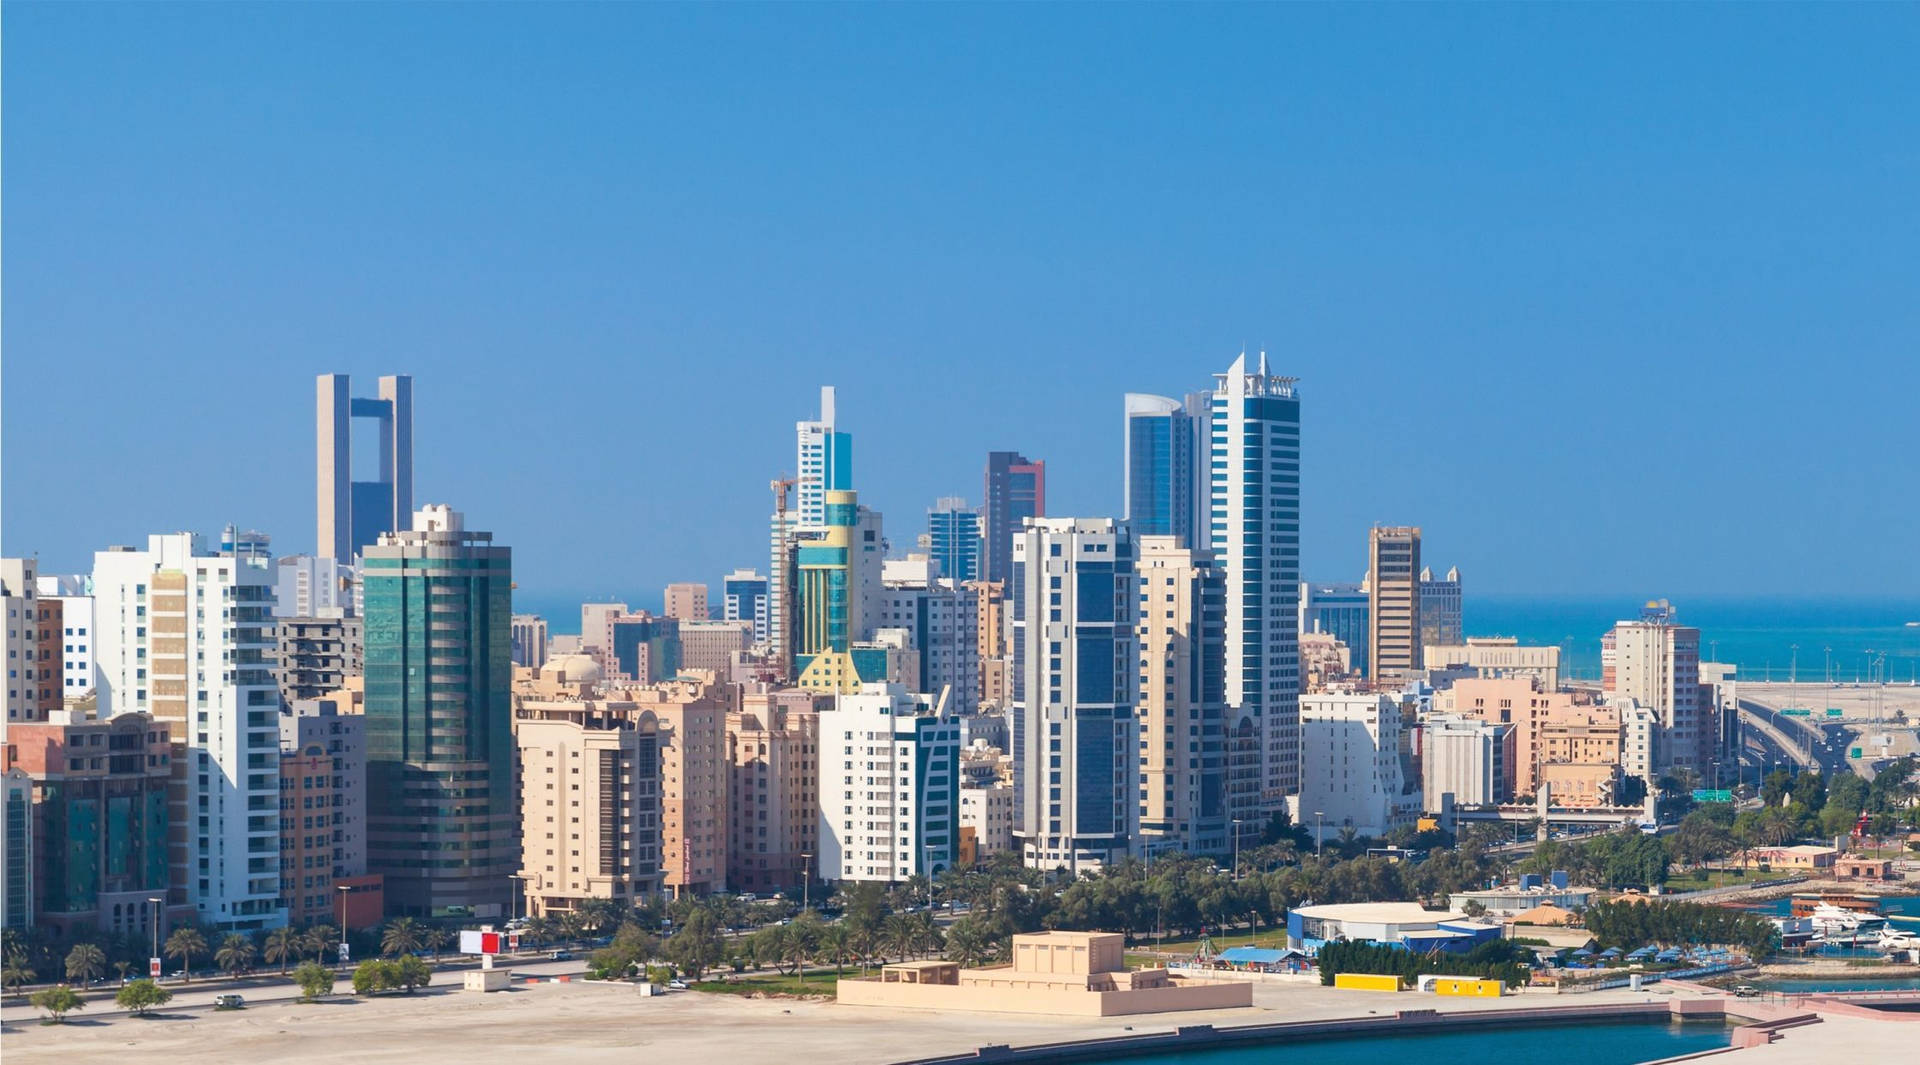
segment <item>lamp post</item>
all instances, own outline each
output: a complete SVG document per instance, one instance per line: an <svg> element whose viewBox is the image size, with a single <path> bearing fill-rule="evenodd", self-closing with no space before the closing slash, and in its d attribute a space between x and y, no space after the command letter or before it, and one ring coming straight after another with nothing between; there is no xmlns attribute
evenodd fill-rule
<svg viewBox="0 0 1920 1065"><path fill-rule="evenodd" d="M519 918L517 890L511 885L515 880L524 884L528 878L515 874L507 874L510 882L510 922Z"/></svg>
<svg viewBox="0 0 1920 1065"><path fill-rule="evenodd" d="M152 925L152 951L150 958L149 975L153 978L160 976L159 969L160 950L159 945L159 933L162 916L161 904L164 900L160 897L149 897L147 901L154 906Z"/></svg>
<svg viewBox="0 0 1920 1065"><path fill-rule="evenodd" d="M1316 858L1322 857L1323 853L1323 832L1322 827L1323 815L1323 811L1315 811L1316 825Z"/></svg>
<svg viewBox="0 0 1920 1065"><path fill-rule="evenodd" d="M347 895L351 890L350 885L336 885L340 906L340 941L338 953L338 963L343 967L349 962L349 949L347 943L348 928L347 911Z"/></svg>
<svg viewBox="0 0 1920 1065"><path fill-rule="evenodd" d="M803 911L810 909L810 882L811 878L810 865L813 855L809 852L803 852L801 856L803 860Z"/></svg>
<svg viewBox="0 0 1920 1065"><path fill-rule="evenodd" d="M1233 860L1232 879L1238 880L1239 876L1239 864L1238 860L1240 841L1240 827L1243 823L1243 819L1235 818L1232 821L1233 845Z"/></svg>
<svg viewBox="0 0 1920 1065"><path fill-rule="evenodd" d="M926 853L926 875L928 883L928 909L930 916L934 909L934 881L933 854L935 847L930 843L923 843L923 848Z"/></svg>

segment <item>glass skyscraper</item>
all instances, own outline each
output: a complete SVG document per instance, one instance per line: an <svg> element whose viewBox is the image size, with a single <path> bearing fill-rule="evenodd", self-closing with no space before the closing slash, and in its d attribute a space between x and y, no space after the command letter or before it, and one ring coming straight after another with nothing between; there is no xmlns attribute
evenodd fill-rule
<svg viewBox="0 0 1920 1065"><path fill-rule="evenodd" d="M443 506L428 506L415 515L412 530L385 535L363 555L367 755L368 858L370 871L384 874L387 906L393 914L498 916L504 913L510 875L519 869L519 816L514 789L511 720L511 552L491 543L491 534L464 530L461 515Z"/></svg>
<svg viewBox="0 0 1920 1065"><path fill-rule="evenodd" d="M990 581L1008 581L1012 570L1012 542L1026 519L1045 515L1045 462L1028 459L1016 452L997 451L989 453L985 473L984 531L981 567L983 578Z"/></svg>
<svg viewBox="0 0 1920 1065"><path fill-rule="evenodd" d="M928 512L929 554L940 565L940 575L957 583L975 580L979 578L981 538L979 513L967 507L965 499L960 497L944 497Z"/></svg>
<svg viewBox="0 0 1920 1065"><path fill-rule="evenodd" d="M1205 510L1206 484L1203 464L1207 454L1208 398L1204 393L1190 395L1184 403L1167 397L1130 393L1125 396L1125 434L1123 464L1123 517L1130 522L1136 536L1171 535L1180 537L1183 545L1204 549L1208 541L1196 523Z"/></svg>

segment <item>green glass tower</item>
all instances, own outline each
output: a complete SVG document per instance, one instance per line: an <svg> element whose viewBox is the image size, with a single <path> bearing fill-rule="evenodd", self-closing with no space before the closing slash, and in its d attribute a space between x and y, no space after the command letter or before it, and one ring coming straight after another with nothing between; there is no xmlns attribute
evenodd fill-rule
<svg viewBox="0 0 1920 1065"><path fill-rule="evenodd" d="M441 505L418 511L411 531L386 534L363 554L369 871L384 874L387 909L395 915L502 915L519 853L511 726L511 551L491 544L491 534L464 530L461 515Z"/></svg>

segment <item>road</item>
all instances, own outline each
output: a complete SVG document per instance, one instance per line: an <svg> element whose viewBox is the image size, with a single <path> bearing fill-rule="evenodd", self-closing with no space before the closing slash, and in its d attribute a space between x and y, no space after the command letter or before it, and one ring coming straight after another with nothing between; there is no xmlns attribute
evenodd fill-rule
<svg viewBox="0 0 1920 1065"><path fill-rule="evenodd" d="M239 980L218 979L194 984L167 983L175 997L157 1013L174 1014L212 1009L214 996L229 993L240 993L250 1005L298 998L299 990L289 976L283 977L276 973L265 973ZM567 961L504 961L500 967L510 968L516 976L583 976L587 968L582 960ZM123 1016L129 1012L112 1005L112 988L89 992L86 1008L74 1014L74 1018L99 1019ZM23 1000L9 996L4 1006L0 1006L0 1021L8 1025L35 1023L42 1013ZM434 970L434 986L457 985L472 965ZM336 992L351 993L351 975L342 975L336 983Z"/></svg>

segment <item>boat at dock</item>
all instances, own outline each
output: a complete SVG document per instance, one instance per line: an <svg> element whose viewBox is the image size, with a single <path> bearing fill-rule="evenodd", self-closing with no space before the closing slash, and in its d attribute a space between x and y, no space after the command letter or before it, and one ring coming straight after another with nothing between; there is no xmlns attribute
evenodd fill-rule
<svg viewBox="0 0 1920 1065"><path fill-rule="evenodd" d="M1790 914L1795 917L1812 917L1818 908L1824 906L1862 913L1875 914L1881 912L1883 901L1880 897L1843 892L1820 892L1816 893L1797 893L1792 896Z"/></svg>

